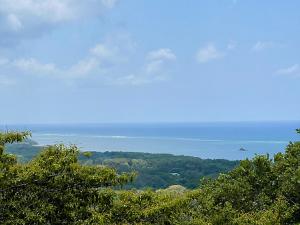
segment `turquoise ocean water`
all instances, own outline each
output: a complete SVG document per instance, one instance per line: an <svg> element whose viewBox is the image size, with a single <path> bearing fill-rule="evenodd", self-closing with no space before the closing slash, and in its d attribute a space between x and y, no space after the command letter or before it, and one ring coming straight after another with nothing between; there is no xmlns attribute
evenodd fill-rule
<svg viewBox="0 0 300 225"><path fill-rule="evenodd" d="M139 124L78 124L66 125L62 124L50 125L2 125L2 130L6 129L13 130L31 130L33 135L32 139L42 145L63 143L66 144L75 144L83 150L102 151L121 151L138 152L161 153L169 153L177 155L184 155L195 156L203 158L210 158L239 159L250 158L257 154L263 154L268 153L271 155L284 150L285 146L291 141L300 140L300 135L296 134L295 129L300 127L300 122L247 122L225 123L173 123ZM239 151L242 147L247 151Z"/></svg>

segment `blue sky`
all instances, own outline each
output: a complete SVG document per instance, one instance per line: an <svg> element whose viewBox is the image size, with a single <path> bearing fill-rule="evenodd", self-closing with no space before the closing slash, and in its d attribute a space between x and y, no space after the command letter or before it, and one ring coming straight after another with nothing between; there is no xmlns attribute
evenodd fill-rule
<svg viewBox="0 0 300 225"><path fill-rule="evenodd" d="M164 122L294 120L300 120L300 51L300 1L242 0L120 0L0 0L0 124L19 123L76 123L109 122Z"/></svg>

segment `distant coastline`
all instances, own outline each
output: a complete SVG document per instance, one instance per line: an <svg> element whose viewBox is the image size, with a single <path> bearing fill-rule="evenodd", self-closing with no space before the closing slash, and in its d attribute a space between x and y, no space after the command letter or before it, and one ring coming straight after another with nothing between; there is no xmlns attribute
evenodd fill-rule
<svg viewBox="0 0 300 225"><path fill-rule="evenodd" d="M176 155L184 155L212 159L218 159L239 160L253 157L257 154L264 154L269 153L271 156L276 153L284 150L286 145L291 141L297 140L295 129L300 127L300 121L281 121L269 122L241 122L187 123L117 123L111 124L107 123L103 124L74 124L70 125L62 124L40 125L20 125L6 126L3 130L7 129L12 130L30 130L32 133L32 138L37 141L40 145L57 144L62 143L67 144L75 144L83 150L103 152L108 151L138 152L157 153L164 153ZM240 151L240 147L248 150L246 151Z"/></svg>

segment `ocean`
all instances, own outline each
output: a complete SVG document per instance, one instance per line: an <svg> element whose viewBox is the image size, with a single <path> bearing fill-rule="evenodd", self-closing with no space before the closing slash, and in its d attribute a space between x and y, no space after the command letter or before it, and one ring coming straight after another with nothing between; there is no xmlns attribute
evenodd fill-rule
<svg viewBox="0 0 300 225"><path fill-rule="evenodd" d="M275 153L284 151L286 145L291 141L295 141L300 140L300 135L296 134L295 129L300 127L300 121L296 122L240 122L230 123L226 122L206 123L178 123L112 124L80 124L30 125L1 125L1 130L28 130L32 132L32 139L36 141L41 145L58 144L74 144L84 151L116 151L137 152L160 153L170 153L176 155L181 155L194 156L202 158L221 159L237 160L254 157L257 154L264 154L268 153L272 157Z"/></svg>

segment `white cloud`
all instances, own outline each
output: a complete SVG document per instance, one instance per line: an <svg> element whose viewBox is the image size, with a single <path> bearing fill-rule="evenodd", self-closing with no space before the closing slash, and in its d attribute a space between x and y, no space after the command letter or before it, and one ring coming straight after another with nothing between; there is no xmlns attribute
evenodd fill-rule
<svg viewBox="0 0 300 225"><path fill-rule="evenodd" d="M150 60L174 60L176 59L176 55L173 53L171 49L165 48L161 48L163 49L160 49L149 52L147 58Z"/></svg>
<svg viewBox="0 0 300 225"><path fill-rule="evenodd" d="M34 58L23 58L10 61L5 66L13 70L16 70L18 74L22 74L30 76L34 76L42 78L59 79L70 79L83 78L91 75L98 70L102 63L97 58L89 57L87 59L83 59L67 68L60 67L53 63L44 63Z"/></svg>
<svg viewBox="0 0 300 225"><path fill-rule="evenodd" d="M120 34L121 35L115 34L115 36L107 36L103 42L97 44L92 48L90 50L86 56L77 62L69 66L64 66L64 67L57 65L54 63L45 63L41 62L37 59L33 58L21 58L13 60L3 59L0 58L0 66L4 66L13 69L18 70L18 73L48 78L71 79L83 78L91 76L102 76L108 71L120 66L127 62L126 60L131 54L134 45L128 35Z"/></svg>
<svg viewBox="0 0 300 225"><path fill-rule="evenodd" d="M132 59L136 60L133 55L135 44L128 35L121 34L119 35L109 36L102 42L97 44L87 52L86 56L77 62L68 66L63 66L52 63L42 62L35 58L22 58L10 60L5 58L0 58L0 69L3 71L10 71L10 74L18 74L14 76L20 80L26 77L34 79L36 78L41 79L63 81L67 83L92 79L103 84L116 85L140 85L165 80L168 73L168 63L176 59L176 55L169 49L164 48L149 52L145 56L145 58L142 62L136 61L136 65L132 67ZM1 82L4 83L4 77Z"/></svg>
<svg viewBox="0 0 300 225"><path fill-rule="evenodd" d="M23 25L19 18L15 15L13 14L9 14L7 17L7 23L12 30L12 31L16 31L16 32L22 29L23 27Z"/></svg>
<svg viewBox="0 0 300 225"><path fill-rule="evenodd" d="M151 76L153 80L159 80L164 79L164 77L167 72L166 73L167 68L166 68L168 63L173 61L177 58L176 56L171 49L166 48L162 48L149 52L146 57L147 61L147 62L144 69L146 71L142 72L147 75L147 74Z"/></svg>
<svg viewBox="0 0 300 225"><path fill-rule="evenodd" d="M153 81L153 79L150 79L142 75L130 74L131 75L123 76L122 76L111 81L110 83L114 85L130 85L137 86L152 83Z"/></svg>
<svg viewBox="0 0 300 225"><path fill-rule="evenodd" d="M149 84L151 83L164 81L168 79L169 72L170 70L169 63L173 62L177 58L171 49L165 48L161 48L150 52L146 54L146 59L145 63L142 67L137 69L136 73L132 73L126 76L121 76L116 78L110 79L110 84L121 85L135 85L133 86Z"/></svg>
<svg viewBox="0 0 300 225"><path fill-rule="evenodd" d="M276 72L277 74L284 75L299 76L300 76L300 68L299 64L295 64L289 67L280 69L277 71Z"/></svg>
<svg viewBox="0 0 300 225"><path fill-rule="evenodd" d="M122 76L112 80L111 78L110 83L110 84L115 85L130 85L137 86L159 82L165 81L169 78L165 75L167 74L158 73L154 74L141 73L139 74L131 74L127 76Z"/></svg>
<svg viewBox="0 0 300 225"><path fill-rule="evenodd" d="M91 57L80 61L66 68L60 67L53 63L44 63L34 58L22 58L14 60L9 61L5 64L2 65L2 68L7 68L15 72L20 75L23 75L49 79L72 79L83 78L91 75L98 70L101 64L96 58Z"/></svg>
<svg viewBox="0 0 300 225"><path fill-rule="evenodd" d="M0 0L0 34L2 39L8 39L1 42L6 42L10 39L21 39L28 36L35 36L40 34L47 30L67 22L82 19L88 17L101 15L105 10L113 8L116 4L118 0Z"/></svg>
<svg viewBox="0 0 300 225"><path fill-rule="evenodd" d="M12 62L11 61L11 66L12 66L22 71L36 75L51 75L57 73L58 73L58 68L53 64L44 64L33 58L28 58L30 59L19 59Z"/></svg>
<svg viewBox="0 0 300 225"><path fill-rule="evenodd" d="M224 53L220 51L212 44L209 44L204 47L198 50L197 55L196 53L196 58L199 63L206 63L213 60L219 59L225 56L225 53Z"/></svg>
<svg viewBox="0 0 300 225"><path fill-rule="evenodd" d="M252 50L253 51L257 52L262 51L266 49L272 48L278 45L278 44L275 43L270 41L268 42L259 41L257 42L253 45Z"/></svg>
<svg viewBox="0 0 300 225"><path fill-rule="evenodd" d="M126 50L126 43L122 46L117 43L113 44L104 42L105 43L100 43L91 49L90 50L90 56L96 58L102 62L103 63L112 64L121 63L125 61L127 59L124 53L126 53L130 54L130 52L127 48Z"/></svg>
<svg viewBox="0 0 300 225"><path fill-rule="evenodd" d="M0 14L8 16L12 14L15 18L19 18L27 22L33 22L33 20L38 19L45 23L46 22L51 23L64 22L69 20L78 19L83 16L92 15L97 15L105 9L114 7L118 0L0 0Z"/></svg>
<svg viewBox="0 0 300 225"><path fill-rule="evenodd" d="M116 34L107 36L102 43L98 43L97 45L90 49L90 54L94 57L98 58L99 59L103 62L110 63L122 63L127 61L130 56L131 53L135 51L136 47L136 43L132 40L129 34L125 33L118 33Z"/></svg>
<svg viewBox="0 0 300 225"><path fill-rule="evenodd" d="M110 58L114 58L116 54L117 50L117 48L116 47L110 48L106 45L102 43L98 44L93 48L90 51L91 53L100 58L108 59Z"/></svg>
<svg viewBox="0 0 300 225"><path fill-rule="evenodd" d="M77 1L73 1L61 0L0 0L0 11L2 15L13 15L18 18L21 18L25 22L29 22L34 19L39 19L44 22L48 22L52 23L56 22L65 21L71 19L73 19L75 11L74 4L78 3Z"/></svg>
<svg viewBox="0 0 300 225"><path fill-rule="evenodd" d="M73 65L67 70L62 73L63 75L67 75L69 77L74 78L90 76L91 75L97 71L99 71L101 66L101 62L100 60L96 58L91 57L84 60L79 61L79 62L74 65Z"/></svg>
<svg viewBox="0 0 300 225"><path fill-rule="evenodd" d="M176 56L172 51L171 49L166 48L162 48L149 52L146 57L146 58L148 61L145 67L145 71L148 73L159 73L168 62L176 60L177 57Z"/></svg>

